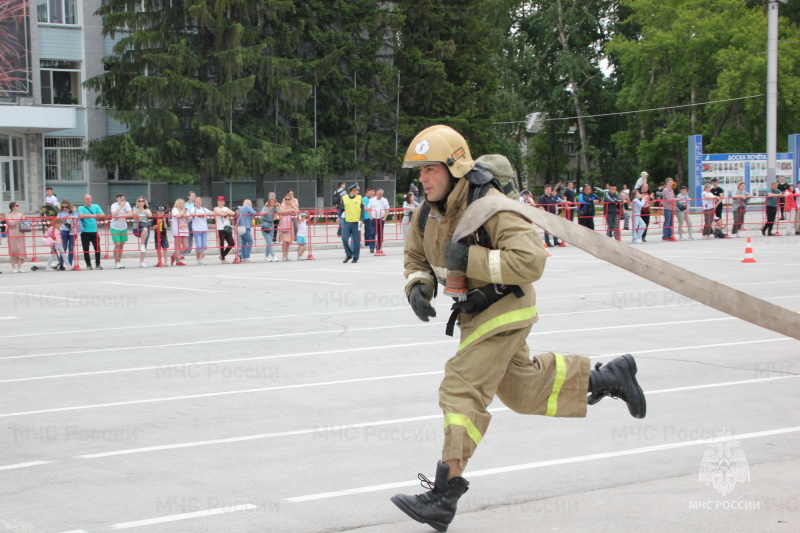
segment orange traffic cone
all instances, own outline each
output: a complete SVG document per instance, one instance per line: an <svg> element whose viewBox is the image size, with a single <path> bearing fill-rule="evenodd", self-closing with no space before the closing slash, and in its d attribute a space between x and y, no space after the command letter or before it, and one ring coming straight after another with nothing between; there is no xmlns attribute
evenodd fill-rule
<svg viewBox="0 0 800 533"><path fill-rule="evenodd" d="M746 243L745 258L741 261L744 263L755 263L758 262L754 259L753 254L751 238L748 236Z"/></svg>
<svg viewBox="0 0 800 533"><path fill-rule="evenodd" d="M552 256L549 251L547 243L545 241L544 245L545 251L546 249L547 255L548 257L552 257Z"/></svg>

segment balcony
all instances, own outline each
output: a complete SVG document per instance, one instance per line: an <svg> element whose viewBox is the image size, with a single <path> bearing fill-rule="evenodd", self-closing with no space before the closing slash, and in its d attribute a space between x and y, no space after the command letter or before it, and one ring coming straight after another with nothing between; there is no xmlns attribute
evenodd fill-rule
<svg viewBox="0 0 800 533"><path fill-rule="evenodd" d="M76 108L70 107L10 106L3 106L0 115L0 131L8 133L30 134L37 133L41 134L73 129L77 126Z"/></svg>

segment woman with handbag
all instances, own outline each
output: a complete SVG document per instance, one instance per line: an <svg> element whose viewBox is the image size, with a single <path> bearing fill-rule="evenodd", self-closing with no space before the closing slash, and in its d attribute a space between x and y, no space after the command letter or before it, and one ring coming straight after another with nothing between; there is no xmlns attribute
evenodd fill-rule
<svg viewBox="0 0 800 533"><path fill-rule="evenodd" d="M179 198L175 201L171 213L172 219L171 224L171 228L175 242L175 248L171 258L171 265L186 266L181 260L183 258L182 251L188 247L188 234L189 236L188 222L190 218L185 206L185 199Z"/></svg>
<svg viewBox="0 0 800 533"><path fill-rule="evenodd" d="M251 231L254 216L258 213L252 207L252 203L250 199L245 199L242 206L238 208L237 212L238 216L237 225L237 231L240 237L238 254L241 261L246 262L251 262L250 258L254 241Z"/></svg>
<svg viewBox="0 0 800 533"><path fill-rule="evenodd" d="M137 203L133 210L134 217L133 230L134 234L139 238L140 246L140 267L145 268L149 265L145 264L146 248L149 237L150 229L150 218L152 214L149 208L149 204L145 198L141 196L137 198Z"/></svg>
<svg viewBox="0 0 800 533"><path fill-rule="evenodd" d="M222 264L227 264L226 255L234 248L233 232L233 228L231 224L231 219L235 214L233 211L225 206L225 197L220 195L217 199L217 206L214 210L215 218L215 222L218 233L220 252L219 258ZM223 248L223 243L227 243L227 246Z"/></svg>
<svg viewBox="0 0 800 533"><path fill-rule="evenodd" d="M6 217L8 229L8 238L10 257L12 272L16 273L25 271L22 265L27 259L27 254L24 239L26 234L30 232L30 222L27 223L28 232L20 229L25 223L24 219L25 215L19 212L19 203L12 201L9 205L10 212Z"/></svg>
<svg viewBox="0 0 800 533"><path fill-rule="evenodd" d="M277 260L274 255L273 237L276 232L274 225L279 223L279 208L275 197L270 197L261 212L262 217L261 222L261 230L264 236L266 246L265 257L265 262L276 262Z"/></svg>

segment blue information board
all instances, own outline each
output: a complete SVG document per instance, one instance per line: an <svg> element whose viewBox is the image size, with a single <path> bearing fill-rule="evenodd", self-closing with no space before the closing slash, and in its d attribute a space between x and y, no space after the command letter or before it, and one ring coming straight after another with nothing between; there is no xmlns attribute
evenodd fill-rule
<svg viewBox="0 0 800 533"><path fill-rule="evenodd" d="M689 190L693 198L701 198L703 185L717 178L719 187L723 188L727 197L736 189L739 182L744 182L746 190L757 196L765 196L768 188L766 166L767 158L765 153L702 154L702 135L691 135L688 140L689 166ZM789 135L789 145L790 153L776 153L776 178L784 177L786 183L797 184L800 152L800 134Z"/></svg>

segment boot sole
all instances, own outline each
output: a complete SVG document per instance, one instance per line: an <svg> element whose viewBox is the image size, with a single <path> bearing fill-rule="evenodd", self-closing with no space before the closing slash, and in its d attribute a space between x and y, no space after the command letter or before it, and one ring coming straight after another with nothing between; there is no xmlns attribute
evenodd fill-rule
<svg viewBox="0 0 800 533"><path fill-rule="evenodd" d="M446 532L450 524L445 524L440 522L430 521L424 519L418 516L401 500L395 496L389 498L398 508L411 518L420 523L424 523L441 532Z"/></svg>
<svg viewBox="0 0 800 533"><path fill-rule="evenodd" d="M642 408L640 416L637 416L632 413L631 414L634 418L643 419L646 415L646 401L644 393L638 382L636 375L638 369L635 360L632 355L626 354L621 357L628 365L632 378L634 384L641 399L641 404Z"/></svg>

